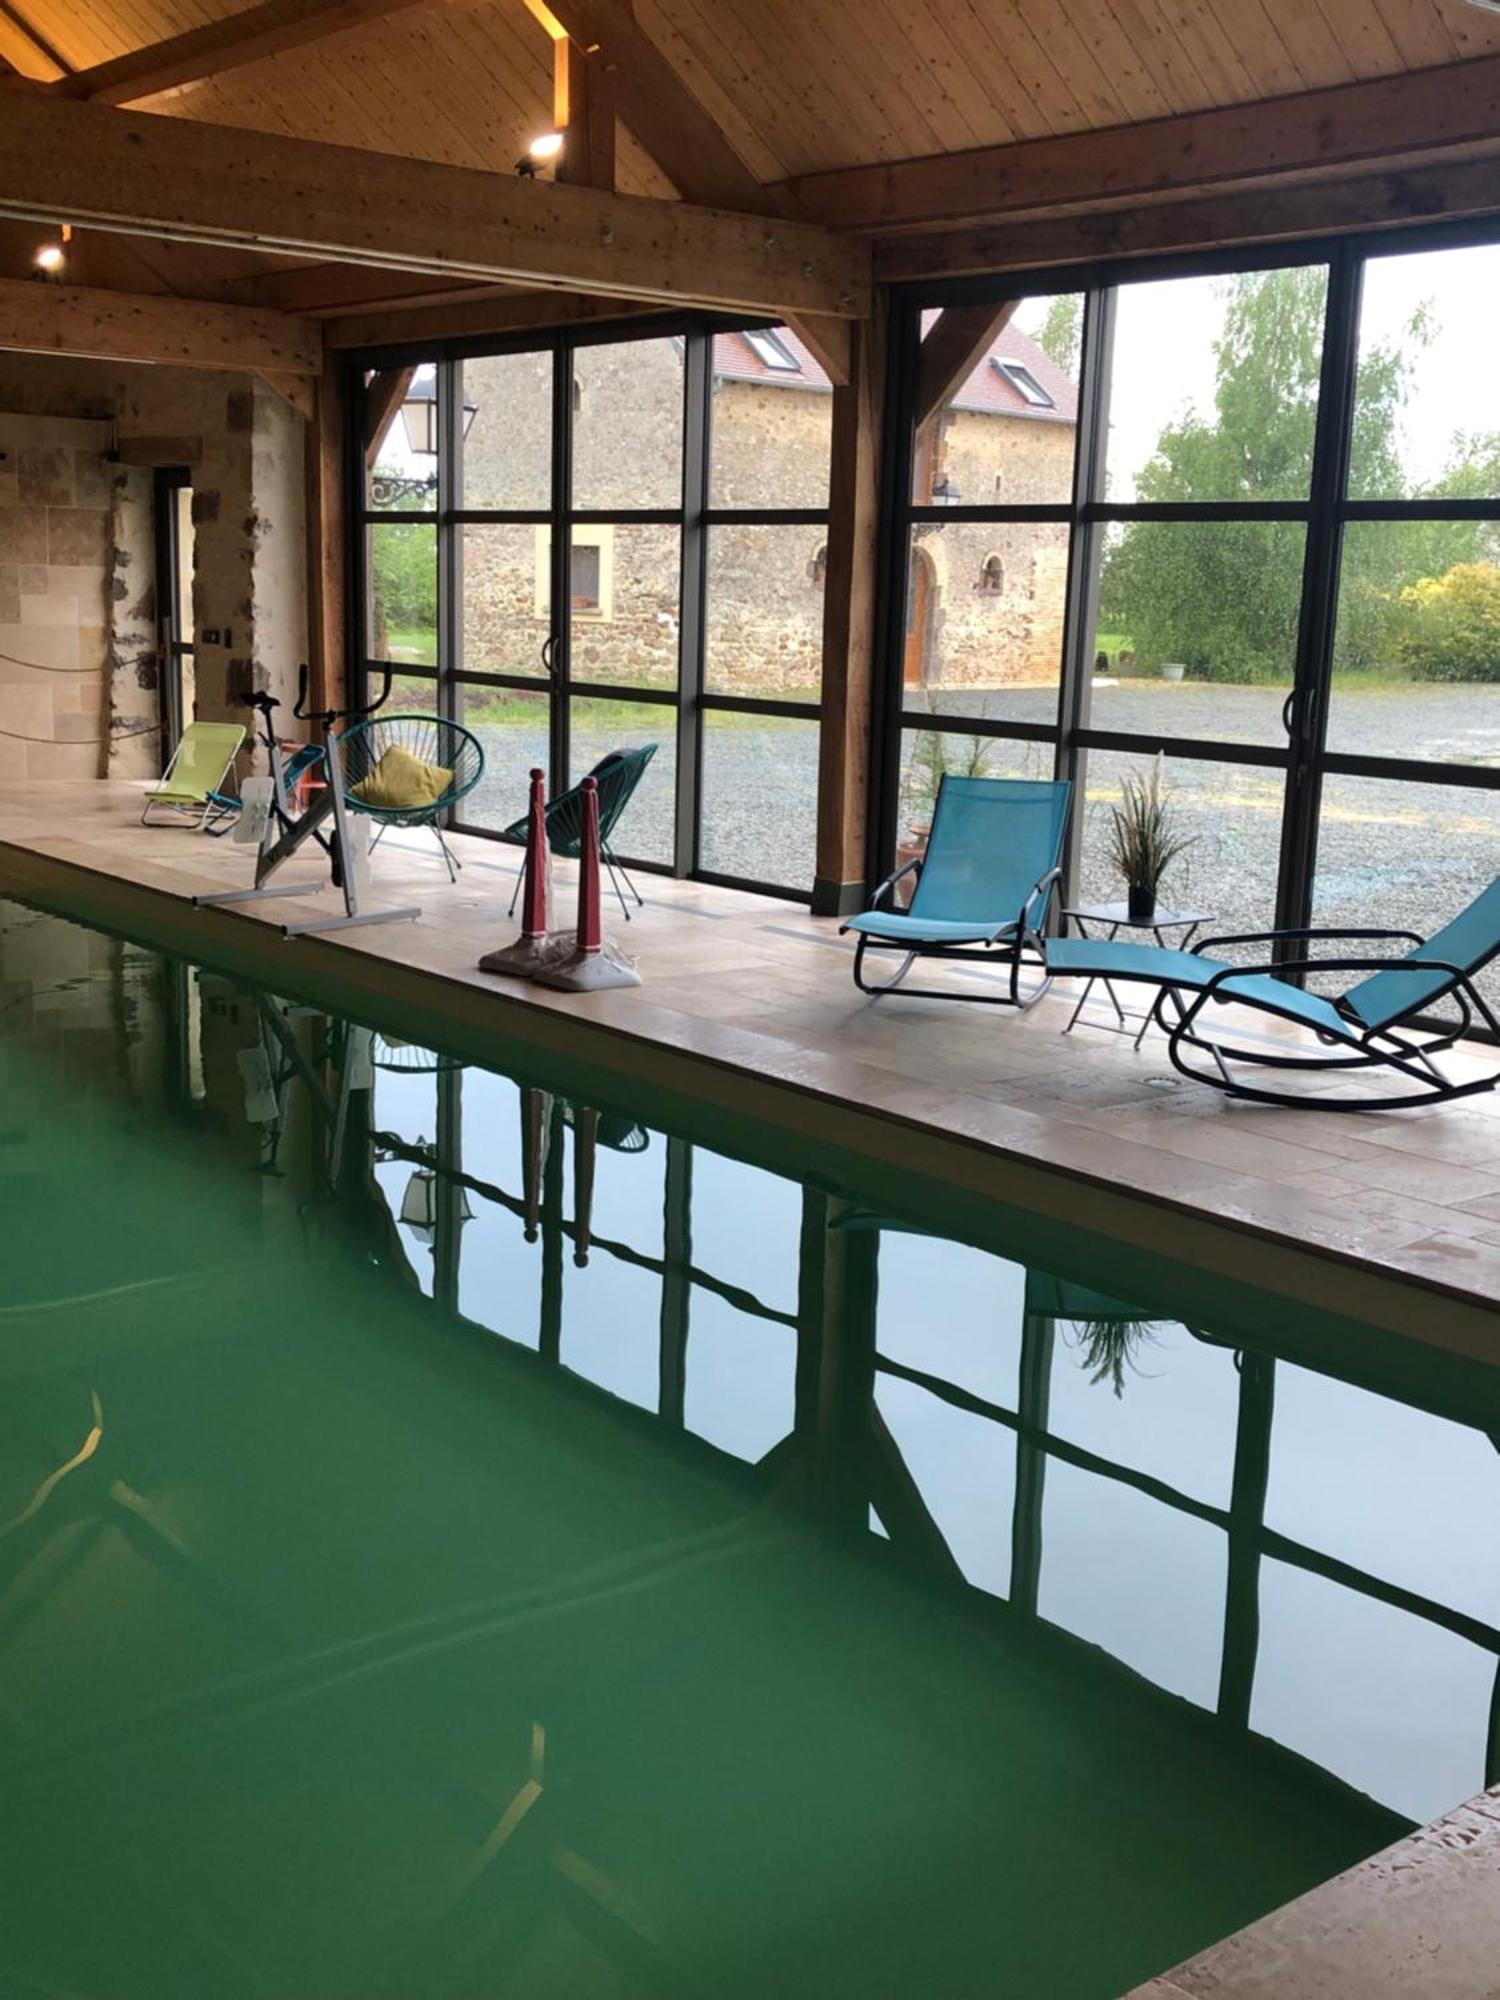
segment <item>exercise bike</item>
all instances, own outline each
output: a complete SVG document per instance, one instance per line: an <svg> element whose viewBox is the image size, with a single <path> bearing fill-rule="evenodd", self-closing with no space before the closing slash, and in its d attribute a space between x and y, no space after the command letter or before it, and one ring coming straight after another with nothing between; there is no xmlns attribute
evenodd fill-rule
<svg viewBox="0 0 1500 2000"><path fill-rule="evenodd" d="M197 907L226 907L318 892L326 885L319 877L279 883L271 879L307 842L313 842L327 855L331 884L343 894L344 914L281 925L284 936L291 937L375 923L416 919L421 913L417 906L364 911L359 904L360 859L353 832L353 816L346 802L340 725L360 720L378 711L390 696L391 672L387 668L377 699L362 706L309 711L310 669L304 662L299 669L299 690L293 716L312 725L315 735L304 761L302 750L284 762L271 718L279 703L269 695L255 694L244 699L262 717L271 770L271 788L245 826L246 837L259 839L254 885L247 888L195 896ZM325 768L325 789L305 812L295 814L291 779L321 761Z"/></svg>

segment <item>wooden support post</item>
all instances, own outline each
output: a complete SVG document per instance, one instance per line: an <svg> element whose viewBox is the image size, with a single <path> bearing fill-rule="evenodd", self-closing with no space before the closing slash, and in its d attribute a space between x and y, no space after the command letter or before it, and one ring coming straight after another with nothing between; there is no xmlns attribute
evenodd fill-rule
<svg viewBox="0 0 1500 2000"><path fill-rule="evenodd" d="M309 657L315 710L343 704L350 684L345 654L345 500L342 477L344 428L348 417L340 363L335 356L328 361L316 386L314 419L307 429L305 440L306 494L306 556Z"/></svg>
<svg viewBox="0 0 1500 2000"><path fill-rule="evenodd" d="M870 761L871 708L876 656L875 610L878 555L879 483L887 350L885 320L880 315L852 329L849 383L834 387L824 627L816 860L812 908L817 915L842 915L863 906Z"/></svg>
<svg viewBox="0 0 1500 2000"><path fill-rule="evenodd" d="M556 181L613 191L615 181L616 94L614 69L608 57L599 48L587 48L566 35L553 43L554 71L554 125L564 136L564 147L555 169Z"/></svg>

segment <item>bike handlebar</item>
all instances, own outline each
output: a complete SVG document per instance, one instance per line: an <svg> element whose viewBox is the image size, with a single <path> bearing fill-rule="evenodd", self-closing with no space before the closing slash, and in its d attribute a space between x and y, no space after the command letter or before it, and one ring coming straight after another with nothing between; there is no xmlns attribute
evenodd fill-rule
<svg viewBox="0 0 1500 2000"><path fill-rule="evenodd" d="M393 670L388 666L384 668L381 689L375 699L363 705L354 705L311 713L306 709L311 679L310 666L305 662L299 665L298 694L293 712L295 719L317 721L329 726L338 721L359 718L372 714L384 705L390 695Z"/></svg>

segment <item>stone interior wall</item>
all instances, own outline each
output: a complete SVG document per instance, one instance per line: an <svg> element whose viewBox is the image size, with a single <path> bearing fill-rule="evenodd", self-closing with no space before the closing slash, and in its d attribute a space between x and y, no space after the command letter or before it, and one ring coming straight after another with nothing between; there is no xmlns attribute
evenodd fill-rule
<svg viewBox="0 0 1500 2000"><path fill-rule="evenodd" d="M104 455L110 434L108 424L77 417L0 412L0 731L0 780L97 777L105 770L110 669L109 604L112 487Z"/></svg>
<svg viewBox="0 0 1500 2000"><path fill-rule="evenodd" d="M247 375L143 367L8 353L0 355L0 450L11 426L17 441L13 462L0 463L0 650L40 663L74 649L99 663L68 704L66 683L57 675L47 727L33 729L24 717L38 711L46 673L0 663L0 729L50 739L20 746L0 734L0 776L150 775L159 769L160 692L151 500L153 464L186 463L193 479L195 539L192 603L197 717L245 721L240 694L267 687L287 703L286 728L307 643L302 420L269 385ZM61 584L25 591L33 626L38 604L49 604L49 638L38 648L6 643L10 612L21 613L21 582L35 586L43 537L49 570L78 570L69 601ZM62 491L63 450L70 452L71 504L47 498Z"/></svg>

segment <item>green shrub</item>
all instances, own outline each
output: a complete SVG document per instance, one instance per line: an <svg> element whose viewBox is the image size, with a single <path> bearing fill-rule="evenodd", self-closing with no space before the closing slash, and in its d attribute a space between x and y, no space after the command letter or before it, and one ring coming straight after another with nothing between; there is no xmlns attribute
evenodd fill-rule
<svg viewBox="0 0 1500 2000"><path fill-rule="evenodd" d="M1401 661L1415 679L1448 682L1500 682L1500 569L1485 563L1454 564L1442 577L1425 577L1401 590L1400 599L1405 615L1399 641Z"/></svg>

